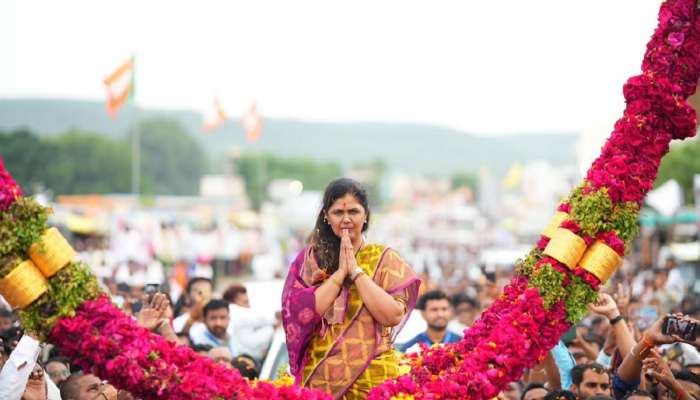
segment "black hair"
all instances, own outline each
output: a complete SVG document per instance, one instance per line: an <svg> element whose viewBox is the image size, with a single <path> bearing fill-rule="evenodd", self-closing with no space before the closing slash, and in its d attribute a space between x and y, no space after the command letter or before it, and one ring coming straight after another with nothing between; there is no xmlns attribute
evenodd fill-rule
<svg viewBox="0 0 700 400"><path fill-rule="evenodd" d="M437 300L448 300L447 295L441 290L433 290L425 293L420 297L417 303L416 308L420 310L425 310L428 301Z"/></svg>
<svg viewBox="0 0 700 400"><path fill-rule="evenodd" d="M646 391L642 390L635 390L630 392L629 392L620 400L626 400L633 396L645 396L647 397L651 400L655 400L655 397L650 393Z"/></svg>
<svg viewBox="0 0 700 400"><path fill-rule="evenodd" d="M224 300L228 301L230 303L234 303L239 294L247 294L247 290L246 287L240 284L232 284L225 290L222 296Z"/></svg>
<svg viewBox="0 0 700 400"><path fill-rule="evenodd" d="M203 315L206 319L207 314L212 311L222 309L226 309L228 313L229 307L229 303L224 300L218 299L213 299L206 304L203 310Z"/></svg>
<svg viewBox="0 0 700 400"><path fill-rule="evenodd" d="M188 281L186 288L186 292L188 296L193 286L193 285L199 282L208 282L213 288L213 283L211 279L203 277L194 277Z"/></svg>
<svg viewBox="0 0 700 400"><path fill-rule="evenodd" d="M336 236L326 219L326 215L330 208L338 199L350 194L354 196L364 209L366 216L365 222L363 223L362 232L364 232L368 229L370 220L370 212L367 193L360 183L354 180L347 178L341 178L333 180L329 183L324 192L322 203L310 241L318 266L329 273L334 273L338 268L339 262L340 242L340 238Z"/></svg>
<svg viewBox="0 0 700 400"><path fill-rule="evenodd" d="M14 318L15 314L12 311L5 308L0 308L0 318Z"/></svg>
<svg viewBox="0 0 700 400"><path fill-rule="evenodd" d="M452 296L451 301L452 306L456 308L459 304L466 303L470 304L472 307L477 308L479 307L477 300L474 298L469 296L465 293L457 293Z"/></svg>
<svg viewBox="0 0 700 400"><path fill-rule="evenodd" d="M601 350L604 346L605 338L593 332L588 332L583 335L583 339L590 343L596 343Z"/></svg>
<svg viewBox="0 0 700 400"><path fill-rule="evenodd" d="M522 390L521 394L520 399L523 400L528 392L535 389L543 389L547 390L543 383L536 382L531 382Z"/></svg>
<svg viewBox="0 0 700 400"><path fill-rule="evenodd" d="M19 341L23 333L23 329L20 327L14 326L1 333L0 332L0 336L3 340L5 345L8 349L13 350L14 348L13 341Z"/></svg>
<svg viewBox="0 0 700 400"><path fill-rule="evenodd" d="M556 390L554 391L550 391L546 396L545 394L544 400L577 400L577 398L575 394L567 390Z"/></svg>
<svg viewBox="0 0 700 400"><path fill-rule="evenodd" d="M584 373L588 370L592 370L599 374L603 373L608 374L608 372L605 367L598 363L593 362L575 366L571 371L571 376L573 384L578 385L582 384Z"/></svg>
<svg viewBox="0 0 700 400"><path fill-rule="evenodd" d="M124 292L128 293L131 289L129 285L126 283L122 282L117 284L117 290L120 292Z"/></svg>
<svg viewBox="0 0 700 400"><path fill-rule="evenodd" d="M192 344L190 347L193 351L198 353L202 352L206 352L210 351L213 347L213 346L206 344Z"/></svg>
<svg viewBox="0 0 700 400"><path fill-rule="evenodd" d="M233 358L231 363L232 367L240 372L241 376L250 380L256 379L259 377L259 373L257 363L253 357L247 354L241 354ZM253 362L254 367L250 368L250 364L241 359L246 358Z"/></svg>

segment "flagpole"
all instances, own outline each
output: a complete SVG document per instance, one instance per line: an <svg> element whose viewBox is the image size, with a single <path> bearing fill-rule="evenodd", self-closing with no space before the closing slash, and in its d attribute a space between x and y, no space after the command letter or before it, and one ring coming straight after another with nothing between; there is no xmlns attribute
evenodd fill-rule
<svg viewBox="0 0 700 400"><path fill-rule="evenodd" d="M136 86L135 82L136 70L135 56L133 53L131 57L132 67L132 75L130 95L134 108L134 115L133 119L134 123L132 134L132 194L138 198L140 194L141 168L140 157L141 159L141 136L139 118L139 110L136 101L135 92Z"/></svg>
<svg viewBox="0 0 700 400"><path fill-rule="evenodd" d="M138 107L134 106L134 124L132 132L132 141L131 145L132 153L132 177L131 181L132 185L132 194L138 197L140 193L140 177L141 173L140 168L141 144L140 135L140 128L138 118Z"/></svg>

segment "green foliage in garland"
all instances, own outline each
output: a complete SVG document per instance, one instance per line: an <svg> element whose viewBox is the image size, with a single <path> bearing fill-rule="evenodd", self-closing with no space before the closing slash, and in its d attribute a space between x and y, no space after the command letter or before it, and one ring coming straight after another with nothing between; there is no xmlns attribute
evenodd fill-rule
<svg viewBox="0 0 700 400"><path fill-rule="evenodd" d="M549 263L543 264L537 269L533 270L532 274L529 281L529 286L537 288L541 298L542 298L545 309L548 309L555 304L565 299L567 292L566 288L562 286L564 281L565 275L555 270Z"/></svg>
<svg viewBox="0 0 700 400"><path fill-rule="evenodd" d="M101 292L96 279L87 265L79 262L74 262L62 269L49 280L49 290L36 301L24 310L20 311L20 317L22 325L25 329L36 334L41 341L45 341L56 323L60 318L74 316L76 310L84 301L97 298Z"/></svg>
<svg viewBox="0 0 700 400"><path fill-rule="evenodd" d="M535 246L528 254L524 259L520 259L516 261L515 268L516 274L528 277L532 276L533 271L535 266L537 262L542 256L542 251Z"/></svg>
<svg viewBox="0 0 700 400"><path fill-rule="evenodd" d="M584 188L588 184L584 183L573 191L569 200L572 207L571 215L573 220L579 224L584 234L594 237L599 233L614 230L621 239L628 245L637 233L637 220L639 208L636 203L630 202L614 205L609 196L606 188L584 194Z"/></svg>
<svg viewBox="0 0 700 400"><path fill-rule="evenodd" d="M43 233L48 227L47 223L49 210L40 205L30 198L22 197L10 206L6 212L0 214L0 259L10 260L5 257L13 258L17 257L25 259L28 248L34 243L38 241ZM10 262L6 262L0 265L0 278L6 276L16 264Z"/></svg>
<svg viewBox="0 0 700 400"><path fill-rule="evenodd" d="M568 272L570 281L564 286L565 274L555 270L550 264L546 263L533 271L528 286L537 288L546 310L559 302L564 300L567 313L567 320L573 324L577 323L581 319L588 313L587 305L597 300L598 293L593 289L580 278Z"/></svg>
<svg viewBox="0 0 700 400"><path fill-rule="evenodd" d="M638 233L638 217L640 210L638 205L634 202L620 203L616 206L611 217L614 228L618 235L626 244L626 250L629 250L628 246L637 235Z"/></svg>
<svg viewBox="0 0 700 400"><path fill-rule="evenodd" d="M594 302L598 299L598 294L592 287L587 284L580 278L571 274L571 283L566 286L567 295L565 301L568 321L574 324L581 320L588 312L587 305Z"/></svg>

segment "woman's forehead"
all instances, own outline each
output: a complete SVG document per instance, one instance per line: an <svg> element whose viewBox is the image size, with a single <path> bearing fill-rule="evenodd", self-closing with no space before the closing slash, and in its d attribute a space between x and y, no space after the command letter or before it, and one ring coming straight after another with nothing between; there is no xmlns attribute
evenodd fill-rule
<svg viewBox="0 0 700 400"><path fill-rule="evenodd" d="M331 210L336 209L344 209L355 208L360 207L358 208L363 208L359 201L358 201L356 197L351 194L346 194L345 196L341 197L334 201L330 208Z"/></svg>

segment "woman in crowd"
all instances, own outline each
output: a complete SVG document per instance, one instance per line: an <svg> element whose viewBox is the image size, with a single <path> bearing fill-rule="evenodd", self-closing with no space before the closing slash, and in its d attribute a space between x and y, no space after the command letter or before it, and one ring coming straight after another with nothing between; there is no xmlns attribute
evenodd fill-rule
<svg viewBox="0 0 700 400"><path fill-rule="evenodd" d="M392 343L415 305L420 282L410 266L393 250L379 244L367 243L362 235L369 228L370 216L366 191L356 182L349 179L338 179L331 182L326 189L309 246L302 250L290 267L282 298L282 316L287 339L291 372L298 383L330 393L337 399L342 398L351 399L364 398L372 387L390 378L398 376L398 359L392 348Z"/></svg>

